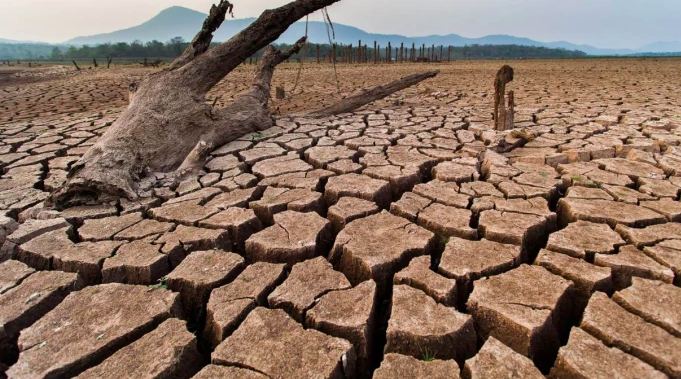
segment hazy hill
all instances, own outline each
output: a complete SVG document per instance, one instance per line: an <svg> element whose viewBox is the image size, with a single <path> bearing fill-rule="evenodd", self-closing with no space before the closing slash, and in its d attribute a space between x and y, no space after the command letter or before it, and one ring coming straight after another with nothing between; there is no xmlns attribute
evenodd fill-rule
<svg viewBox="0 0 681 379"><path fill-rule="evenodd" d="M487 45L513 45L540 46L554 48L562 48L570 50L580 50L592 55L629 54L636 52L631 50L601 49L586 45L577 45L566 42L559 42L547 43L506 35L492 35L479 38L469 38L454 34L441 36L437 35L414 37L368 33L358 28L342 24L334 24L336 35L335 42L345 44L362 42L372 44L375 40L382 46L386 46L389 41L393 44L405 43L407 45L415 44L460 46L476 44ZM144 42L155 40L165 42L176 36L180 36L189 41L200 28L206 14L186 8L176 6L165 9L156 16L141 25L109 33L78 37L65 42L71 44L86 44L93 45L110 42L130 42L137 40ZM216 33L214 41L225 41L253 22L254 18L228 19ZM312 43L328 43L327 28L323 22L311 21L309 25L309 36ZM297 22L277 41L283 43L291 43L305 34L305 22Z"/></svg>

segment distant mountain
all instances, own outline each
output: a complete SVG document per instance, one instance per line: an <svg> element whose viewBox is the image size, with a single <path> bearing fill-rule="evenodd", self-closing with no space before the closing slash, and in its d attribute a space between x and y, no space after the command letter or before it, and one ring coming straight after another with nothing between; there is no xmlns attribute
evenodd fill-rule
<svg viewBox="0 0 681 379"><path fill-rule="evenodd" d="M664 53L673 52L677 52L681 51L681 41L670 41L668 42L658 42L647 45L640 48L638 52L657 52Z"/></svg>
<svg viewBox="0 0 681 379"><path fill-rule="evenodd" d="M19 43L28 43L25 41L21 41L8 39L0 38L0 43L10 43L14 44Z"/></svg>
<svg viewBox="0 0 681 379"><path fill-rule="evenodd" d="M342 24L334 24L336 43L356 45L360 39L363 44L371 44L375 41L383 47L391 42L393 46L403 43L408 46L415 44L454 46L461 46L477 44L484 45L495 45L508 44L554 48L562 48L568 50L579 50L591 55L628 55L643 52L658 52L681 51L681 42L662 42L649 45L637 50L619 49L602 49L587 45L578 45L563 41L555 42L543 42L507 35L493 35L477 38L468 38L456 34L415 37L369 33L358 28ZM108 33L73 38L65 43L80 45L86 44L93 45L111 42L132 42L136 40L144 42L155 40L165 42L178 35L188 41L192 39L201 26L206 14L182 7L175 6L166 9L145 23L134 27ZM225 41L252 23L256 18L245 18L243 19L227 19L215 34L214 41ZM326 25L322 22L310 21L308 27L308 36L312 43L328 43L329 39ZM292 43L305 34L305 22L298 22L290 27L277 42L284 43Z"/></svg>

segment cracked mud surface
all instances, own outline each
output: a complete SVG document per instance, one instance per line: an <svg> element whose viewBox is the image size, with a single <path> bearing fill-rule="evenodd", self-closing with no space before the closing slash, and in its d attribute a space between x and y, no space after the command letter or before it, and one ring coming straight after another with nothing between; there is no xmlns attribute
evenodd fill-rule
<svg viewBox="0 0 681 379"><path fill-rule="evenodd" d="M42 209L42 201L65 180L69 168L105 132L127 103L127 84L150 70L134 68L104 70L32 69L0 81L0 243L0 377L20 378L103 377L148 378L491 378L681 378L681 103L681 64L675 59L631 59L623 60L515 61L516 126L536 135L529 141L492 128L492 79L501 62L460 62L439 66L440 76L348 115L316 120L278 115L274 128L245 136L215 150L200 177L187 180L175 189L155 188L150 198L54 211ZM301 113L332 103L337 97L332 68L306 63L298 89L289 99L272 102L281 114ZM425 65L339 66L339 75L344 93L425 69ZM221 107L246 87L253 67L242 66L208 94ZM277 69L273 86L291 87L299 66L290 64Z"/></svg>

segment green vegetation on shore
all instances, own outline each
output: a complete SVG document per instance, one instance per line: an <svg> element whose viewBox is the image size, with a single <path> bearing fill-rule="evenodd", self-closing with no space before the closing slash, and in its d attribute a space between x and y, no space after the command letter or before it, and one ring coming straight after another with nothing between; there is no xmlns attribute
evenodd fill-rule
<svg viewBox="0 0 681 379"><path fill-rule="evenodd" d="M94 46L83 46L22 43L18 44L0 43L0 59L61 60L103 59L107 57L116 58L173 58L179 56L189 43L177 36L166 43L155 41L144 43L139 42L127 43L111 43ZM544 58L578 58L587 56L584 52L550 48L515 45L469 45L471 46L452 47L451 59L521 59ZM309 44L302 54L310 58L317 59L317 44ZM319 45L319 53L321 58L332 54L331 46L327 44ZM435 46L435 54L440 59L446 60L448 55L448 48L444 47L440 58L440 46ZM374 54L373 45L367 49L369 60L373 60ZM385 46L379 49L380 55L384 60L386 53ZM336 49L337 58L341 58L341 46ZM279 44L279 49L285 49L291 46L286 44ZM253 58L258 58L263 54L262 50L254 54ZM405 46L405 57L408 56L410 47ZM395 49L393 45L392 56L395 60ZM416 50L417 58L419 55L419 46ZM293 59L298 59L299 55L295 55Z"/></svg>

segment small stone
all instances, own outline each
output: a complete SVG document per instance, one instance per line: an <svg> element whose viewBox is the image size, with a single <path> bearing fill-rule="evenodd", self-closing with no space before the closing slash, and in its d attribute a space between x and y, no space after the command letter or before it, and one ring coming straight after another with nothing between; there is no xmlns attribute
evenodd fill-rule
<svg viewBox="0 0 681 379"><path fill-rule="evenodd" d="M431 297L416 289L403 285L396 285L393 290L393 299L390 318L387 331L387 342L385 348L385 353L397 353L419 358L429 355L441 359L454 359L460 361L470 358L475 354L476 336L471 316L460 313L454 309L436 303Z"/></svg>
<svg viewBox="0 0 681 379"><path fill-rule="evenodd" d="M411 258L430 253L434 235L430 232L402 218L393 215L384 211L378 214L356 220L347 225L338 235L328 259L355 285L365 280L374 279L380 288L385 285L400 266L404 267Z"/></svg>
<svg viewBox="0 0 681 379"><path fill-rule="evenodd" d="M581 329L573 328L566 346L561 347L555 364L550 373L550 378L563 379L583 378L598 379L609 379L613 378L630 379L664 379L668 377L642 361L616 348L606 346L600 341Z"/></svg>
<svg viewBox="0 0 681 379"><path fill-rule="evenodd" d="M597 292L592 297L585 311L580 327L590 334L601 340L608 346L613 346L629 353L657 369L674 378L681 376L681 357L678 353L681 349L681 340L668 333L664 329L646 322L640 317L630 313L610 299L604 294Z"/></svg>
<svg viewBox="0 0 681 379"><path fill-rule="evenodd" d="M258 262L249 266L232 282L212 291L206 309L206 326L203 332L204 339L208 341L212 350L227 337L233 333L250 312L257 306L266 306L269 293L285 278L285 265Z"/></svg>
<svg viewBox="0 0 681 379"><path fill-rule="evenodd" d="M380 211L378 207L375 203L357 198L351 197L341 197L335 205L329 207L327 218L331 221L333 228L336 233L340 232L345 226L354 220L378 213Z"/></svg>
<svg viewBox="0 0 681 379"><path fill-rule="evenodd" d="M671 284L674 280L674 274L672 270L658 263L631 244L620 248L619 254L609 255L595 254L594 263L599 266L608 267L612 269L613 282L616 289L622 289L631 285L631 280L633 276L649 279L660 280Z"/></svg>
<svg viewBox="0 0 681 379"><path fill-rule="evenodd" d="M569 224L563 229L550 235L546 247L547 249L577 258L593 261L595 254L614 254L618 247L625 245L625 241L615 232L606 225L593 223L585 221L578 221Z"/></svg>
<svg viewBox="0 0 681 379"><path fill-rule="evenodd" d="M292 211L286 211L274 215L274 225L251 236L245 243L246 255L249 262L263 261L273 263L286 263L291 264L322 255L326 252L332 240L330 236L330 222L315 213L303 213Z"/></svg>
<svg viewBox="0 0 681 379"><path fill-rule="evenodd" d="M542 267L522 265L520 267L503 274L484 280L477 281L467 304L468 308L476 322L477 329L482 338L493 336L517 352L530 358L537 364L544 362L544 358L558 351L559 345L559 334L569 323L569 311L572 304L571 292L573 286L571 282L551 273Z"/></svg>
<svg viewBox="0 0 681 379"><path fill-rule="evenodd" d="M255 308L235 332L218 346L212 355L212 363L243 367L249 367L270 377L304 379L313 377L326 378L343 378L345 373L354 372L355 360L354 348L347 340L331 337L311 329L306 330L294 321L282 310L270 310L263 308Z"/></svg>
<svg viewBox="0 0 681 379"><path fill-rule="evenodd" d="M385 355L380 367L374 372L373 379L380 379L408 378L415 379L459 379L459 367L455 361L451 360L444 361L436 359L427 362L404 355L391 353Z"/></svg>
<svg viewBox="0 0 681 379"><path fill-rule="evenodd" d="M681 339L681 314L678 309L681 309L681 289L675 286L661 282L633 277L631 286L614 294L612 299L630 312L639 316L648 322L657 325L676 337Z"/></svg>
<svg viewBox="0 0 681 379"><path fill-rule="evenodd" d="M82 367L91 366L125 345L130 341L140 337L153 326L174 315L178 307L177 294L161 289L150 291L147 287L118 284L104 284L87 288L69 295L55 308L30 327L22 331L19 341L20 354L18 362L9 369L8 376L14 378L35 378L68 377L76 375Z"/></svg>
<svg viewBox="0 0 681 379"><path fill-rule="evenodd" d="M271 308L282 308L296 320L302 323L304 319L306 310L314 305L316 299L327 292L342 289L351 288L350 284L343 274L334 270L331 264L322 257L314 258L294 265L288 277L268 298L268 303Z"/></svg>
<svg viewBox="0 0 681 379"><path fill-rule="evenodd" d="M217 250L197 251L190 254L169 274L165 278L166 285L175 292L179 292L186 315L196 315L208 300L211 290L225 284L235 278L237 273L243 268L244 259L236 254Z"/></svg>
<svg viewBox="0 0 681 379"><path fill-rule="evenodd" d="M430 269L431 263L431 258L427 256L413 258L408 267L395 274L393 282L397 285L402 284L407 285L420 290L430 296L437 302L447 306L455 306L457 298L457 285L455 280L447 278Z"/></svg>
<svg viewBox="0 0 681 379"><path fill-rule="evenodd" d="M197 349L196 337L187 330L184 321L172 318L163 322L155 329L131 344L117 351L98 365L80 374L76 379L111 379L139 377L150 378L188 378L199 369L202 359Z"/></svg>
<svg viewBox="0 0 681 379"><path fill-rule="evenodd" d="M544 377L531 360L511 349L493 337L489 337L481 349L476 356L466 361L463 370L463 377L470 379L502 378L507 379L543 379Z"/></svg>

